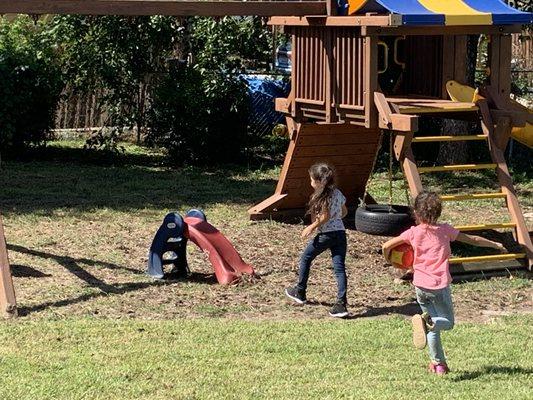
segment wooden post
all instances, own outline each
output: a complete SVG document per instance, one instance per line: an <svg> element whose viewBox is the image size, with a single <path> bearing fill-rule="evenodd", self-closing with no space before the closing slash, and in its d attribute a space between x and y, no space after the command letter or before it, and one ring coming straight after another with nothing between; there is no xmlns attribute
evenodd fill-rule
<svg viewBox="0 0 533 400"><path fill-rule="evenodd" d="M7 250L3 227L2 219L0 214L0 315L5 318L17 317L16 299L9 263Z"/></svg>
<svg viewBox="0 0 533 400"><path fill-rule="evenodd" d="M508 99L510 94L511 78L511 66L512 50L511 35L495 34L489 35L490 41L488 47L488 61L490 74L489 77L489 84L503 99Z"/></svg>
<svg viewBox="0 0 533 400"><path fill-rule="evenodd" d="M374 129L378 126L377 115L378 114L374 103L374 92L377 91L378 85L378 63L377 56L378 48L377 50L378 36L368 36L364 38L365 67L364 68L364 82L365 86L364 93L365 117L365 127Z"/></svg>
<svg viewBox="0 0 533 400"><path fill-rule="evenodd" d="M442 79L441 94L441 98L448 99L448 95L446 87L447 82L454 79L455 75L455 37L451 35L443 35L442 62Z"/></svg>
<svg viewBox="0 0 533 400"><path fill-rule="evenodd" d="M332 119L332 100L333 96L332 73L334 54L334 41L333 37L332 30L326 31L324 42L325 54L326 61L324 61L325 65L324 78L324 84L325 86L324 91L325 109L325 113L326 123L330 123L334 122Z"/></svg>
<svg viewBox="0 0 533 400"><path fill-rule="evenodd" d="M327 15L332 16L337 15L337 1L335 0L327 0L326 5L327 11Z"/></svg>

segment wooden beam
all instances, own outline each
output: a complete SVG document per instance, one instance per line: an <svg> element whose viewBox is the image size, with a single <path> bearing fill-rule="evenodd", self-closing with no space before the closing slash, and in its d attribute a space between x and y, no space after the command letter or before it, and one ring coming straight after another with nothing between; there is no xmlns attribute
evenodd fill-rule
<svg viewBox="0 0 533 400"><path fill-rule="evenodd" d="M489 36L490 40L488 47L488 61L490 74L488 78L490 86L503 98L508 99L510 94L511 80L511 65L512 51L511 36L509 35L496 34Z"/></svg>
<svg viewBox="0 0 533 400"><path fill-rule="evenodd" d="M412 198L416 198L417 195L423 191L423 187L417 167L413 152L410 146L405 149L405 156L403 160L400 160L403 172L407 180Z"/></svg>
<svg viewBox="0 0 533 400"><path fill-rule="evenodd" d="M508 99L511 93L511 75L512 53L512 39L511 35L501 35L500 42L499 79L499 95L507 99Z"/></svg>
<svg viewBox="0 0 533 400"><path fill-rule="evenodd" d="M449 96L447 92L446 83L449 81L454 79L454 70L455 72L454 64L455 44L455 40L454 36L444 36L442 40L443 40L442 53L442 74L441 99L449 99Z"/></svg>
<svg viewBox="0 0 533 400"><path fill-rule="evenodd" d="M391 114L392 126L392 130L396 131L405 132L418 132L418 125L419 117L415 115L405 115L394 113Z"/></svg>
<svg viewBox="0 0 533 400"><path fill-rule="evenodd" d="M482 34L520 33L522 29L520 25L496 26L491 25L481 26L447 26L391 26L390 27L384 26L380 27L374 26L363 26L362 31L362 36L384 36L391 35L395 36L400 35L421 35L425 36L430 35L459 35Z"/></svg>
<svg viewBox="0 0 533 400"><path fill-rule="evenodd" d="M9 318L17 316L16 299L10 268L6 244L1 215L0 218L0 317Z"/></svg>
<svg viewBox="0 0 533 400"><path fill-rule="evenodd" d="M489 84L496 92L499 92L499 83L500 51L500 34L494 34L489 36L488 35L489 41L487 50L488 60L489 74L488 78Z"/></svg>
<svg viewBox="0 0 533 400"><path fill-rule="evenodd" d="M227 16L231 15L238 16L244 15L265 16L287 16L326 15L326 1L285 1L281 2L263 1L195 1L171 0L11 0L0 2L0 14L68 14L91 15L114 15L135 16L158 15L183 16Z"/></svg>
<svg viewBox="0 0 533 400"><path fill-rule="evenodd" d="M404 133L395 135L394 145L393 147L397 160L403 160L405 156L405 152L410 148L413 138L413 132L408 132Z"/></svg>
<svg viewBox="0 0 533 400"><path fill-rule="evenodd" d="M383 93L379 92L374 92L374 103L377 109L378 109L379 127L383 129L390 129L392 124L392 119L391 117L392 111Z"/></svg>
<svg viewBox="0 0 533 400"><path fill-rule="evenodd" d="M268 23L269 25L292 26L362 26L388 26L394 23L390 16L334 16L310 15L305 17L293 16L274 16L270 18Z"/></svg>
<svg viewBox="0 0 533 400"><path fill-rule="evenodd" d="M364 58L363 74L364 80L364 95L365 117L365 127L372 129L378 127L378 112L374 102L374 94L378 89L378 38L370 36L364 38L364 46L363 44Z"/></svg>

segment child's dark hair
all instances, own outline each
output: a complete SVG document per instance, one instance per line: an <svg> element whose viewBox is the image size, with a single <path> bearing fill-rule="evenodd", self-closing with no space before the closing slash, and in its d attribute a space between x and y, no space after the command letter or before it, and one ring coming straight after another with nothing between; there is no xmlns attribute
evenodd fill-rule
<svg viewBox="0 0 533 400"><path fill-rule="evenodd" d="M414 212L418 223L423 223L431 225L435 225L440 217L442 210L442 203L439 196L433 192L422 191L415 199L414 204Z"/></svg>
<svg viewBox="0 0 533 400"><path fill-rule="evenodd" d="M336 175L333 167L325 163L318 163L311 166L309 170L309 174L312 179L318 183L318 185L311 196L308 206L308 213L315 216L325 213L329 211L330 203L331 198L336 187Z"/></svg>

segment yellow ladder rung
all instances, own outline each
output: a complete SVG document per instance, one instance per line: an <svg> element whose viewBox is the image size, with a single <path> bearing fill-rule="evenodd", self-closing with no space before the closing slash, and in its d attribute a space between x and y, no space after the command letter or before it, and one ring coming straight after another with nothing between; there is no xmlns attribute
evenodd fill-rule
<svg viewBox="0 0 533 400"><path fill-rule="evenodd" d="M507 196L503 193L499 192L500 193L486 193L478 194L456 195L441 195L440 197L442 201L461 201L466 200L487 199L504 198Z"/></svg>
<svg viewBox="0 0 533 400"><path fill-rule="evenodd" d="M492 163L488 164L474 164L452 165L448 165L432 167L419 167L418 170L419 173L436 172L457 171L470 170L493 169L497 168L497 164Z"/></svg>
<svg viewBox="0 0 533 400"><path fill-rule="evenodd" d="M494 229L502 229L515 228L517 224L513 223L501 223L497 224L489 224L469 225L457 226L454 228L462 232L475 231Z"/></svg>
<svg viewBox="0 0 533 400"><path fill-rule="evenodd" d="M465 135L463 136L460 135L456 136L428 136L414 137L411 141L415 143L432 142L439 142L466 141L479 140L483 140L487 139L487 135Z"/></svg>
<svg viewBox="0 0 533 400"><path fill-rule="evenodd" d="M476 262L495 261L506 260L526 258L526 253L510 253L508 254L504 254L490 255L482 256L464 257L460 257L450 258L449 261L451 263L463 263Z"/></svg>

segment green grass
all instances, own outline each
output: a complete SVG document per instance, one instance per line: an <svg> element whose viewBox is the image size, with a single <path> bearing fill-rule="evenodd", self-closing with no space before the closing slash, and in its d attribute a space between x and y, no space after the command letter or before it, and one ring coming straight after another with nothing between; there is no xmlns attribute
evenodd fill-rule
<svg viewBox="0 0 533 400"><path fill-rule="evenodd" d="M295 264L303 244L299 239L300 225L249 221L245 209L272 193L280 169L269 167L253 170L240 167L172 169L165 165L162 153L127 144L125 154L115 157L82 149L82 141L53 142L35 161L6 161L0 174L0 199L21 319L0 323L0 400L95 399L359 399L528 399L533 389L532 315L479 324L461 323L443 337L453 372L442 379L426 374L427 354L411 349L409 323L402 317L417 309L410 286L394 285L381 257L375 252L383 239L349 231L348 273L350 278L349 307L357 319L345 321L326 321L328 308L335 292L332 272L325 268L326 258L319 259L310 279L309 296L315 302L305 307L294 307L283 300L282 288L295 278ZM228 287L213 284L212 271L204 255L190 246L188 261L197 278L186 281L154 282L144 275L147 248L166 211L184 211L192 207L204 208L211 222L227 235L247 262L252 263L262 278L257 282ZM452 286L459 321L480 321L483 310L520 314L531 310L531 279L526 275L514 275L510 278L484 279ZM493 216L502 209L490 206L486 214L471 204L465 209L450 203L448 210L454 218ZM531 210L532 181L522 177L517 189L522 202ZM378 174L370 190L381 201L387 198L387 176ZM489 181L484 175L475 175L466 183L469 190L478 191ZM434 180L432 184L446 190L456 182ZM395 202L405 203L403 191L395 191Z"/></svg>
<svg viewBox="0 0 533 400"><path fill-rule="evenodd" d="M532 392L533 354L531 349L533 317L508 319L485 325L459 324L453 331L443 334L452 373L442 378L426 373L427 353L411 348L409 322L403 319L338 321L273 321L251 322L221 319L154 321L71 319L60 321L10 323L0 324L0 396L3 400L92 399L394 399L430 398L435 399L529 399Z"/></svg>

